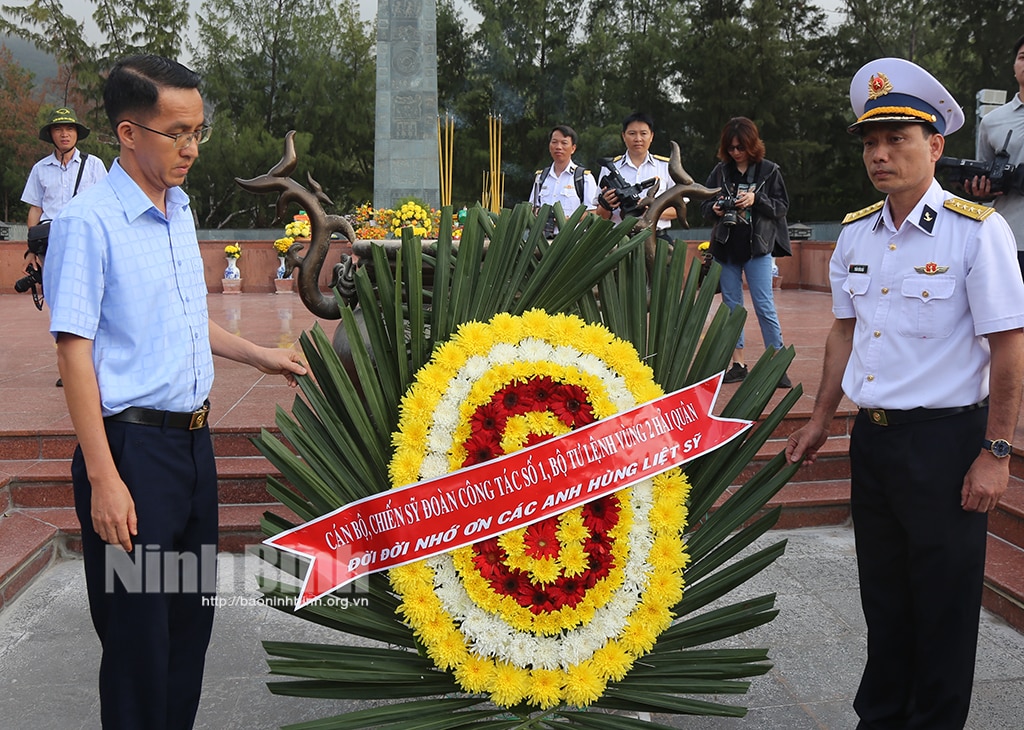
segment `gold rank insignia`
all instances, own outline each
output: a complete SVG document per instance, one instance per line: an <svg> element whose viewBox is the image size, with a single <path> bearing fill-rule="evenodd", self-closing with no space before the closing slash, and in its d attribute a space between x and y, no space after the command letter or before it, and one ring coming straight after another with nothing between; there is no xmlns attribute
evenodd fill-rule
<svg viewBox="0 0 1024 730"><path fill-rule="evenodd" d="M892 84L884 73L878 73L871 76L868 83L868 99L873 100L892 92L893 88Z"/></svg>
<svg viewBox="0 0 1024 730"><path fill-rule="evenodd" d="M991 207L971 202L958 197L954 197L944 201L944 207L955 212L978 221L983 221L993 213L995 209Z"/></svg>
<svg viewBox="0 0 1024 730"><path fill-rule="evenodd" d="M949 270L949 266L940 266L933 262L929 262L923 266L915 266L914 269L917 273L929 275L941 274L946 272Z"/></svg>
<svg viewBox="0 0 1024 730"><path fill-rule="evenodd" d="M848 213L843 219L842 224L845 225L865 217L881 209L884 204L884 201L880 201L870 206L866 207L854 212Z"/></svg>

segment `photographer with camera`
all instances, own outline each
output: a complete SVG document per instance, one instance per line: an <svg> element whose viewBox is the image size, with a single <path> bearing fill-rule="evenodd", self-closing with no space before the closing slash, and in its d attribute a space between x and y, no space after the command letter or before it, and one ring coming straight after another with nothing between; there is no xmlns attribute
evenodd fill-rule
<svg viewBox="0 0 1024 730"><path fill-rule="evenodd" d="M1004 165L1017 166L1024 164L1024 35L1016 41L1013 50L1013 71L1019 90L1009 102L987 114L980 122L977 140L977 155L980 161L993 162L1002 151L1006 157ZM995 201L991 204L1007 221L1016 239L1018 254L1018 263L1024 278L1024 192L1019 183L1006 186L995 186L988 176L977 176L962 183L969 197L982 201Z"/></svg>
<svg viewBox="0 0 1024 730"><path fill-rule="evenodd" d="M602 163L597 180L602 190L596 201L597 207L595 212L603 218L620 221L624 215L640 217L647 207L637 205L638 201L646 195L655 196L668 189L672 183L668 168L668 158L651 154L649 150L654 138L654 120L644 112L634 112L625 118L622 125L622 137L627 149L626 153L612 159L610 167L607 162ZM669 208L661 216L657 224L658 236L668 241L666 230L676 216L675 209Z"/></svg>
<svg viewBox="0 0 1024 730"><path fill-rule="evenodd" d="M41 267L45 251L48 231L30 231L35 227L51 220L63 209L74 195L86 189L106 176L106 168L99 158L80 152L76 145L90 135L90 129L79 122L73 108L62 107L53 111L48 121L39 129L39 140L53 145L53 152L37 162L32 168L21 198L30 207L26 222L30 230L29 239L30 246L26 258L30 267Z"/></svg>
<svg viewBox="0 0 1024 730"><path fill-rule="evenodd" d="M723 189L721 194L702 203L701 208L704 218L714 222L711 238L711 254L722 266L720 282L723 301L731 310L743 304L742 278L745 274L765 347L783 348L782 334L773 299L773 257L791 256L786 216L789 205L788 194L778 165L764 158L765 148L755 123L744 116L729 119L723 130L717 156L721 161L707 178L707 187ZM728 383L742 381L748 370L743 358L744 338L742 331L734 352L733 362L722 381ZM789 389L791 382L784 373L776 387Z"/></svg>
<svg viewBox="0 0 1024 730"><path fill-rule="evenodd" d="M590 171L577 164L572 158L578 143L578 134L568 125L557 125L549 133L548 147L552 162L550 166L536 172L530 200L535 212L543 205L553 205L561 202L563 213L569 217L581 206L585 206L589 212L594 210L598 193L597 183ZM553 216L545 224L545 233L548 238L553 237L557 232Z"/></svg>

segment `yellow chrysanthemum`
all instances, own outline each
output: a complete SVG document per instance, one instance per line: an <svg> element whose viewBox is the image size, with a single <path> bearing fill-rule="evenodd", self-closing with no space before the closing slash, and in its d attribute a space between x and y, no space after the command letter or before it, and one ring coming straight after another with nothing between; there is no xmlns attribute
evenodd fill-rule
<svg viewBox="0 0 1024 730"><path fill-rule="evenodd" d="M448 670L458 666L464 661L468 654L463 637L454 628L431 642L431 655L438 667Z"/></svg>
<svg viewBox="0 0 1024 730"><path fill-rule="evenodd" d="M478 693L486 691L492 683L495 670L492 661L486 658L471 654L455 669L454 675L456 680L467 692Z"/></svg>
<svg viewBox="0 0 1024 730"><path fill-rule="evenodd" d="M571 704L578 706L587 706L602 695L607 682L602 677L592 661L588 660L573 666L567 673L564 694L567 701Z"/></svg>
<svg viewBox="0 0 1024 730"><path fill-rule="evenodd" d="M523 322L521 318L512 315L508 313L500 313L492 319L491 324L496 341L506 343L515 343L522 339L523 327Z"/></svg>
<svg viewBox="0 0 1024 730"><path fill-rule="evenodd" d="M560 704L564 676L562 672L555 670L533 669L530 673L530 680L527 701L531 704L545 710Z"/></svg>
<svg viewBox="0 0 1024 730"><path fill-rule="evenodd" d="M554 559L548 558L544 558L533 561L529 569L530 575L534 582L540 584L549 584L557 580L560 574L560 566Z"/></svg>
<svg viewBox="0 0 1024 730"><path fill-rule="evenodd" d="M621 646L635 656L649 652L654 645L657 635L651 627L644 624L639 617L631 616L626 626L617 639Z"/></svg>
<svg viewBox="0 0 1024 730"><path fill-rule="evenodd" d="M417 624L428 622L440 608L439 602L429 586L420 584L412 586L404 592L402 604L399 609L410 621Z"/></svg>
<svg viewBox="0 0 1024 730"><path fill-rule="evenodd" d="M649 519L653 527L657 530L665 530L670 529L674 526L680 524L687 514L684 506L680 504L674 504L665 500L657 500L650 510Z"/></svg>
<svg viewBox="0 0 1024 730"><path fill-rule="evenodd" d="M673 606L682 598L683 588L681 577L677 572L671 571L655 570L648 579L647 590L653 595L658 595L666 605Z"/></svg>
<svg viewBox="0 0 1024 730"><path fill-rule="evenodd" d="M602 678L617 681L622 679L628 671L632 664L634 658L616 641L610 641L595 652L592 659L595 669Z"/></svg>
<svg viewBox="0 0 1024 730"><path fill-rule="evenodd" d="M573 542L563 544L559 556L558 561L562 568L565 575L572 576L580 576L588 569L588 558L586 552L581 544Z"/></svg>
<svg viewBox="0 0 1024 730"><path fill-rule="evenodd" d="M496 664L491 684L491 698L496 704L507 707L519 703L526 697L529 687L529 671L505 662Z"/></svg>

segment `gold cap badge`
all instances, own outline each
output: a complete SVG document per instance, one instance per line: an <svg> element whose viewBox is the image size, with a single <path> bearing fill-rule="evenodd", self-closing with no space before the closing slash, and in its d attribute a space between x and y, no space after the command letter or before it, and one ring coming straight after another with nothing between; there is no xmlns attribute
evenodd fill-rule
<svg viewBox="0 0 1024 730"><path fill-rule="evenodd" d="M893 91L893 87L888 78L884 73L878 73L871 76L868 83L868 99L873 100L890 93Z"/></svg>

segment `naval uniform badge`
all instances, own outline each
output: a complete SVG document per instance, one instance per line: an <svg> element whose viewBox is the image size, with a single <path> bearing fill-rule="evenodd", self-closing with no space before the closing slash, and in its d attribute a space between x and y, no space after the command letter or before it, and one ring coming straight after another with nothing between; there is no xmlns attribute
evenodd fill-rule
<svg viewBox="0 0 1024 730"><path fill-rule="evenodd" d="M949 270L949 266L939 266L934 262L930 262L922 266L915 266L914 269L917 273L929 275L941 274L946 272Z"/></svg>
<svg viewBox="0 0 1024 730"><path fill-rule="evenodd" d="M936 218L936 211L931 208L926 204L923 208L921 217L918 224L921 229L930 234L933 230Z"/></svg>

